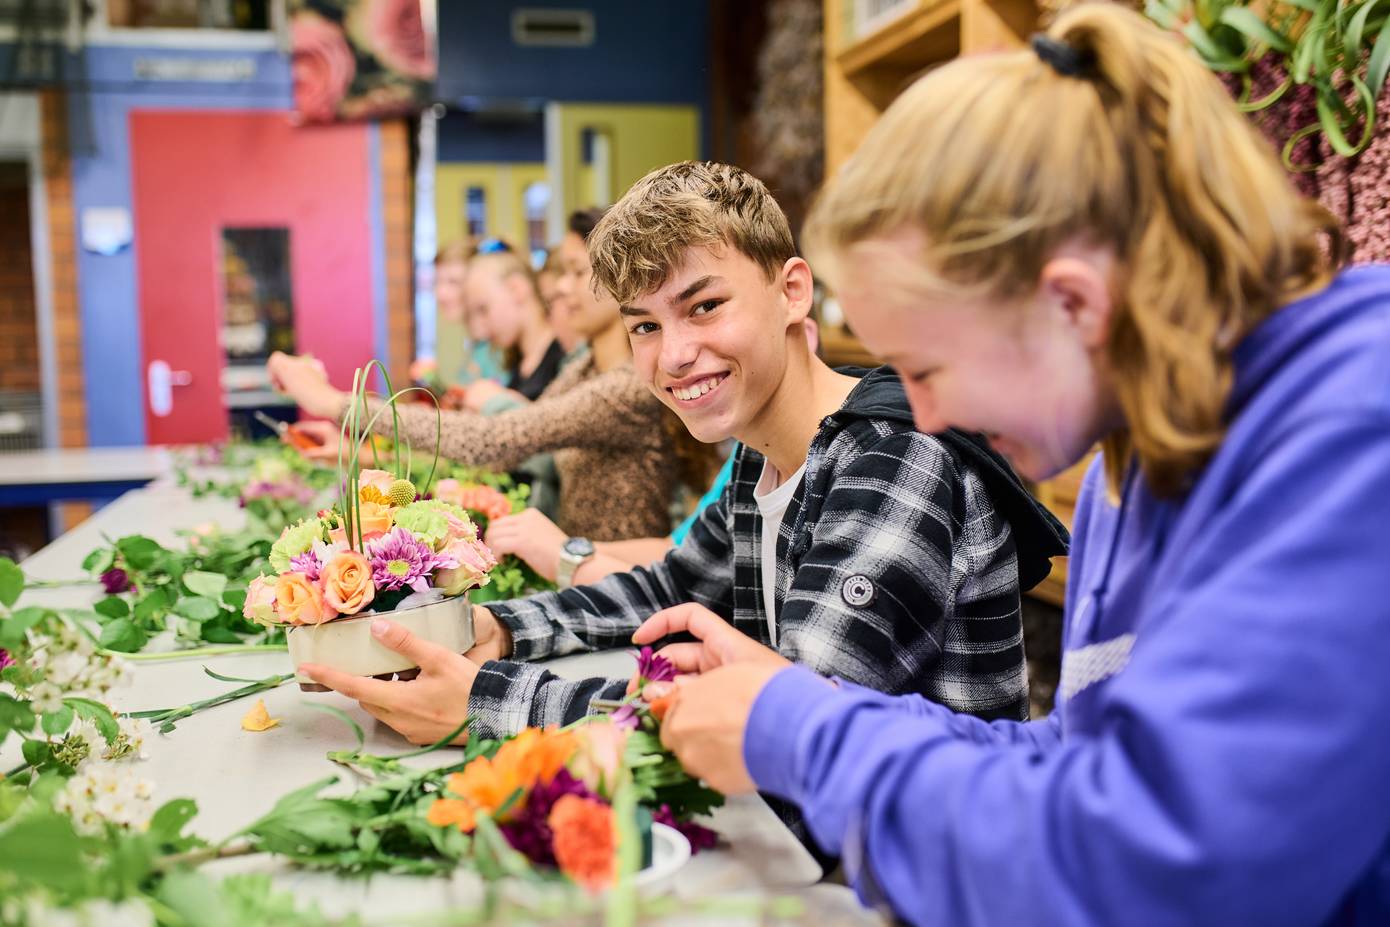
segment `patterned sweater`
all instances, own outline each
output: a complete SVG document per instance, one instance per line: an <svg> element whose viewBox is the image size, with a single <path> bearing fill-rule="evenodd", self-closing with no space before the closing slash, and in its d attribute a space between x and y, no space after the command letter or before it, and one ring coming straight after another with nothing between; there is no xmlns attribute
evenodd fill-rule
<svg viewBox="0 0 1390 927"><path fill-rule="evenodd" d="M416 451L433 452L437 427L443 427L438 446L441 456L464 464L500 470L511 470L536 453L553 452L561 484L557 524L569 534L601 541L669 535L671 529L670 506L675 480L669 434L662 422L663 405L637 378L630 364L600 373L589 355L566 366L535 402L489 418L469 411L442 411L442 425L433 406L399 403L402 435ZM390 437L393 419L388 414L378 417L373 430Z"/></svg>
<svg viewBox="0 0 1390 927"><path fill-rule="evenodd" d="M810 448L805 472L777 535L776 646L783 655L816 671L892 693L918 693L953 709L985 718L1026 719L1029 704L1020 612L1020 574L1031 587L1049 572L1049 557L1066 553L1065 529L1025 491L1006 464L971 437L953 431L937 437L916 432L899 379L883 367L866 374L841 409L824 420ZM764 457L743 446L724 496L706 509L685 541L658 564L607 577L596 584L487 606L512 632L515 660L486 662L474 684L468 708L479 736L512 733L527 725L565 724L587 714L592 699L622 697L626 679L567 681L526 662L582 651L628 646L635 627L657 610L692 600L704 605L753 638L770 645L759 554L761 518L753 495Z"/></svg>

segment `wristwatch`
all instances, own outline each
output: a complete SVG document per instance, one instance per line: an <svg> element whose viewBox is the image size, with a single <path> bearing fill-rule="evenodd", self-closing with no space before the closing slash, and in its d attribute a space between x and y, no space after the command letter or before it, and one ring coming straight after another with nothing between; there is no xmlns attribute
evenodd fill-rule
<svg viewBox="0 0 1390 927"><path fill-rule="evenodd" d="M579 566L592 557L595 552L595 547L590 540L580 537L571 537L563 545L560 553L557 571L557 586L561 589L569 588L573 583L573 578Z"/></svg>

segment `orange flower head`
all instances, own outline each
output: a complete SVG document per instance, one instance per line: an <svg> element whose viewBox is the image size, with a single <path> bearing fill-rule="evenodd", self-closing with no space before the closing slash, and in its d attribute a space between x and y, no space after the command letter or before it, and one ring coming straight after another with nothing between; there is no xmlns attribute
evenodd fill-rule
<svg viewBox="0 0 1390 927"><path fill-rule="evenodd" d="M427 812L427 820L431 825L440 827L457 826L460 831L468 833L474 829L476 823L473 809L467 802L459 799L440 798L433 803Z"/></svg>
<svg viewBox="0 0 1390 927"><path fill-rule="evenodd" d="M613 884L615 873L617 837L611 807L598 801L570 794L560 798L549 813L548 822L552 830L555 856L561 870L574 881L593 892Z"/></svg>
<svg viewBox="0 0 1390 927"><path fill-rule="evenodd" d="M380 505L384 505L389 504L390 500L386 494L376 486L368 484L360 486L359 491L359 501L366 503L372 503Z"/></svg>
<svg viewBox="0 0 1390 927"><path fill-rule="evenodd" d="M528 728L501 746L492 758L480 757L470 762L462 772L450 775L446 790L473 811L493 815L520 789L521 798L497 818L502 821L508 820L524 807L526 796L537 783L549 783L575 752L577 744L573 735L555 730Z"/></svg>

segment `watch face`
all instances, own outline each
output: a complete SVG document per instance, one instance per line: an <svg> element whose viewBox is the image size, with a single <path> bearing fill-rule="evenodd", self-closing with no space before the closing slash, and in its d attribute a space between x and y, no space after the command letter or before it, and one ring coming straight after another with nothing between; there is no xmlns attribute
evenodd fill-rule
<svg viewBox="0 0 1390 927"><path fill-rule="evenodd" d="M575 537L567 540L563 547L564 552L574 557L586 557L591 556L594 552L594 545L588 539L580 537Z"/></svg>

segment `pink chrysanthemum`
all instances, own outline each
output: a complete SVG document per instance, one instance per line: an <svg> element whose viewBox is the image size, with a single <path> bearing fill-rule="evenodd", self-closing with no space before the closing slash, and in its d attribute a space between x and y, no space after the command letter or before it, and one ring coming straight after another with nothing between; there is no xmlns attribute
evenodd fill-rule
<svg viewBox="0 0 1390 927"><path fill-rule="evenodd" d="M407 587L417 592L425 592L429 587L429 578L434 569L458 567L455 559L434 552L431 546L401 527L395 527L389 533L367 544L366 555L372 567L374 583L378 591L398 590Z"/></svg>

